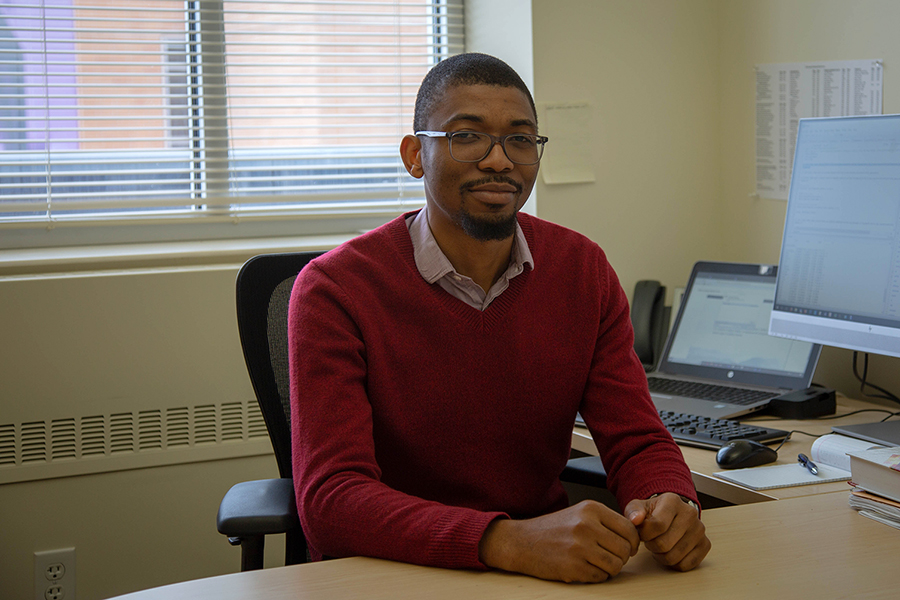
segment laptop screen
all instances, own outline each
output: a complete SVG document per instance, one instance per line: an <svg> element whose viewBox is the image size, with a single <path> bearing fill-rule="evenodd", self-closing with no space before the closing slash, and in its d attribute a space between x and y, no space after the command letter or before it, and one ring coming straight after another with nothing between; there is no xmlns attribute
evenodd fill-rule
<svg viewBox="0 0 900 600"><path fill-rule="evenodd" d="M817 361L819 349L813 344L768 335L768 326L774 298L776 266L702 262L695 266L660 365L660 371L714 378L726 381L800 390L808 386Z"/></svg>

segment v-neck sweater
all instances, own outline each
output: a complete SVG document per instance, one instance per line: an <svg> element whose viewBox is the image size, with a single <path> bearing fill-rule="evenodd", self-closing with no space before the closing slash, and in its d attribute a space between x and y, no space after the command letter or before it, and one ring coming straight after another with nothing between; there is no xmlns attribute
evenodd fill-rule
<svg viewBox="0 0 900 600"><path fill-rule="evenodd" d="M293 474L299 514L313 557L365 555L439 567L484 568L478 558L478 544L488 524L496 518L529 518L562 509L569 503L559 478L569 456L574 418L580 410L608 471L608 486L623 508L630 500L668 491L697 500L689 471L651 402L642 365L634 353L627 299L600 246L578 233L522 213L518 218L537 266L522 273L482 312L419 276L404 215L313 260L298 276L291 298L289 324Z"/></svg>

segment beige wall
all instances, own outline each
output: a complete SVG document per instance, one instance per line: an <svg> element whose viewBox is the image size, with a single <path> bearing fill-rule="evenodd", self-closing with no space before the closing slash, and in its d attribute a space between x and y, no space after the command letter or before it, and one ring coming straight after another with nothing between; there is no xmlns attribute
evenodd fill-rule
<svg viewBox="0 0 900 600"><path fill-rule="evenodd" d="M641 278L657 278L670 288L683 284L694 261L701 259L776 261L785 203L753 199L753 64L767 62L880 58L885 59L885 112L900 112L899 80L890 75L900 52L900 41L889 27L900 20L900 3L890 1L760 0L532 0L534 88L537 102L588 101L595 109L590 134L595 140L596 184L537 185L539 215L585 233L606 248L628 291ZM31 402L43 417L95 406L101 393L132 411L150 404L186 406L209 394L240 400L252 393L243 372L233 321L233 269L204 269L211 261L178 259L154 266L199 267L199 276L186 276L183 270L99 278L95 295L112 293L120 304L98 304L84 279L62 277L51 283L31 281L27 270L2 300L3 340L15 339L23 353L6 353L0 363L0 425ZM89 600L160 584L238 570L240 553L215 532L215 511L222 494L233 482L275 475L274 460L269 455L0 485L0 598L31 598L33 551L76 546L79 600ZM850 390L847 353L827 353L820 372ZM876 378L897 390L897 360L877 359ZM115 339L117 351L94 352L105 338ZM37 326L52 311L57 311L50 323ZM173 303L192 307L187 312L175 311ZM136 267L124 260L116 269ZM519 9L528 2L510 0Z"/></svg>
<svg viewBox="0 0 900 600"><path fill-rule="evenodd" d="M235 320L234 285L238 264L216 264L208 258L189 265L134 265L130 267L32 275L0 275L0 382L0 425L99 415L252 400L253 394L242 359ZM16 482L0 486L0 599L32 599L34 552L75 546L78 599L97 599L153 586L240 570L240 555L214 527L218 503L231 485L240 481L278 476L268 440L251 443L211 444L182 451L127 453L105 459L60 460L46 466L52 473L66 473L110 462L117 468L139 466L183 456L183 460L196 460L206 451L231 453L234 458ZM281 550L276 545L268 558L273 565ZM8 477L10 468L4 467L0 475Z"/></svg>
<svg viewBox="0 0 900 600"><path fill-rule="evenodd" d="M533 1L535 97L539 103L589 102L595 118L587 133L595 138L594 166L597 183L537 186L538 215L585 233L605 248L629 295L637 279L660 279L670 290L685 283L693 263L701 259L777 263L786 202L751 197L755 189L754 137L755 115L754 64L879 58L885 61L884 112L900 112L900 79L891 76L891 66L900 56L900 41L891 27L900 20L900 3L884 0L574 0L565 2ZM849 352L826 347L815 380L857 396ZM898 360L873 356L870 378L897 391L900 386Z"/></svg>
<svg viewBox="0 0 900 600"><path fill-rule="evenodd" d="M769 63L877 59L884 59L883 107L886 114L900 112L900 78L891 69L900 63L900 44L895 25L900 19L900 3L888 0L725 0L720 3L720 83L721 124L718 133L721 156L721 204L723 211L722 229L728 233L723 258L728 260L778 262L786 202L749 197L755 191L754 151L754 65ZM855 396L860 395L851 368L852 352L825 347L815 380ZM900 394L900 360L873 356L869 379Z"/></svg>
<svg viewBox="0 0 900 600"><path fill-rule="evenodd" d="M261 456L10 484L0 486L0 529L3 541L0 545L0 597L11 600L33 598L33 552L70 547L76 547L76 583L78 600L95 600L160 585L240 571L240 549L229 545L225 537L217 533L215 519L220 500L230 486L241 481L278 477L273 456ZM283 538L268 543L267 565L276 566L280 557L283 565Z"/></svg>
<svg viewBox="0 0 900 600"><path fill-rule="evenodd" d="M535 92L537 103L586 102L593 108L593 123L585 135L591 137L596 184L537 185L538 215L580 231L598 242L607 252L629 295L639 279L659 279L670 288L685 283L695 260L720 258L724 255L726 234L722 229L719 134L718 3L714 0L661 0L613 1L580 0L563 2L539 1L533 2ZM554 153L553 130L541 130L551 138L545 153Z"/></svg>

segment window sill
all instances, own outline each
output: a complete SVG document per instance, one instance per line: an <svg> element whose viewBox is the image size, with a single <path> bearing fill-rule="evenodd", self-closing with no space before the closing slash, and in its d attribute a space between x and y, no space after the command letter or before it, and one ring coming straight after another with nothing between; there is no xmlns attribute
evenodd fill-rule
<svg viewBox="0 0 900 600"><path fill-rule="evenodd" d="M39 275L93 271L227 264L241 264L256 254L271 253L329 250L352 238L357 234L333 234L329 235L256 238L230 240L194 241L100 245L68 247L0 250L0 277Z"/></svg>

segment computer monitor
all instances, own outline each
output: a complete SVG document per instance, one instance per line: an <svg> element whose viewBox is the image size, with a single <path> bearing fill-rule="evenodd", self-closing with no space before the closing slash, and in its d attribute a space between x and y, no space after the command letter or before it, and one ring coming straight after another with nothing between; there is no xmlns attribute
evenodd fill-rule
<svg viewBox="0 0 900 600"><path fill-rule="evenodd" d="M900 358L900 115L876 115L872 116L800 119L773 306L768 327L771 335ZM891 445L900 443L900 420L882 423L847 426L842 433ZM873 424L879 430L869 438Z"/></svg>
<svg viewBox="0 0 900 600"><path fill-rule="evenodd" d="M900 357L900 115L800 119L774 301L769 328L769 334L865 352Z"/></svg>

